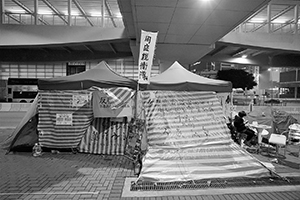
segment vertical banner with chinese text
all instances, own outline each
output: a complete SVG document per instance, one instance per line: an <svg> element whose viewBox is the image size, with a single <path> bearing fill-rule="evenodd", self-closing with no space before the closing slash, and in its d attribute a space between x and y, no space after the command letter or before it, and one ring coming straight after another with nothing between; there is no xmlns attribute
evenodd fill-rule
<svg viewBox="0 0 300 200"><path fill-rule="evenodd" d="M152 66L155 48L157 36L157 32L147 32L142 30L141 33L140 50L139 54L138 69L139 67L138 74L138 83L143 84L149 84L149 80L151 72L151 68Z"/></svg>

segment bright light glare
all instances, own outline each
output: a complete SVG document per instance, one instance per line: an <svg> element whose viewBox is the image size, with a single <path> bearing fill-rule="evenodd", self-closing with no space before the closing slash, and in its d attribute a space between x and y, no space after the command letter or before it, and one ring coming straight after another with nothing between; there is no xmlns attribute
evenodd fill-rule
<svg viewBox="0 0 300 200"><path fill-rule="evenodd" d="M243 56L242 54L242 58L245 58L243 59L247 58L247 55L244 54Z"/></svg>
<svg viewBox="0 0 300 200"><path fill-rule="evenodd" d="M272 21L272 23L283 24L287 23L288 19L276 19Z"/></svg>
<svg viewBox="0 0 300 200"><path fill-rule="evenodd" d="M262 23L266 21L265 19L261 18L253 18L248 21L250 23Z"/></svg>
<svg viewBox="0 0 300 200"><path fill-rule="evenodd" d="M91 16L95 17L99 17L103 15L100 13L98 13L94 12L96 13L91 13Z"/></svg>
<svg viewBox="0 0 300 200"><path fill-rule="evenodd" d="M38 13L40 15L49 15L54 14L50 11L43 11L39 10Z"/></svg>
<svg viewBox="0 0 300 200"><path fill-rule="evenodd" d="M7 9L8 12L19 14L25 14L26 12L26 11L22 9L23 10L13 9Z"/></svg>
<svg viewBox="0 0 300 200"><path fill-rule="evenodd" d="M77 13L73 12L72 13L71 15L76 16L80 16L80 13L76 12Z"/></svg>
<svg viewBox="0 0 300 200"><path fill-rule="evenodd" d="M118 18L122 18L122 14L120 13L116 13L115 12L114 17Z"/></svg>
<svg viewBox="0 0 300 200"><path fill-rule="evenodd" d="M80 16L80 13L76 12L71 12L71 15L74 16ZM67 15L65 16L69 15L68 12L64 12L64 15Z"/></svg>

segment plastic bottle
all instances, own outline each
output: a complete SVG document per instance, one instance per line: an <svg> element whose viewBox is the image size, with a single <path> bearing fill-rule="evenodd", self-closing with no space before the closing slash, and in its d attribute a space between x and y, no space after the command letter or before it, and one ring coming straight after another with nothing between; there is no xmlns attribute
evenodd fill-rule
<svg viewBox="0 0 300 200"><path fill-rule="evenodd" d="M41 156L42 153L42 149L39 143L35 143L35 144L33 148L33 155L34 157Z"/></svg>

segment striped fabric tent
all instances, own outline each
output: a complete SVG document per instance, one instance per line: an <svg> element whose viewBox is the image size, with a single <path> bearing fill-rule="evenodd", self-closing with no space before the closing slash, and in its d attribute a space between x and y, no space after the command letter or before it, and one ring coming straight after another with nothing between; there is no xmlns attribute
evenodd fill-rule
<svg viewBox="0 0 300 200"><path fill-rule="evenodd" d="M122 87L101 89L101 88L92 87L88 90L76 90L58 91L54 90L44 91L40 91L39 96L39 104L38 108L39 116L38 128L40 144L44 147L51 148L79 148L79 152L87 153L113 155L124 155L127 137L127 133L128 125L126 117L121 117L116 119L105 117L94 117L93 105L94 101L90 101L94 92L101 90L106 94L108 104L104 105L111 105L112 109L122 109L121 106L126 105L132 98L134 93L132 89Z"/></svg>
<svg viewBox="0 0 300 200"><path fill-rule="evenodd" d="M169 91L167 90L178 91L214 91L219 93L226 92L232 92L232 82L214 79L204 77L191 72L185 68L179 63L176 60L169 68L162 73L158 75L154 76L150 78L150 84L146 86L148 90L164 90Z"/></svg>
<svg viewBox="0 0 300 200"><path fill-rule="evenodd" d="M110 118L95 118L92 123L87 130L86 134L83 137L80 143L79 152L86 153L98 154L113 155L125 155L125 148L127 136L127 132L128 126L127 122L124 117L122 121L114 121Z"/></svg>
<svg viewBox="0 0 300 200"><path fill-rule="evenodd" d="M38 80L38 89L41 90L83 90L88 89L94 86L102 88L121 87L126 87L136 89L137 85L137 81L120 75L113 71L108 64L104 60L97 65L91 69L80 73L62 77L47 78Z"/></svg>
<svg viewBox="0 0 300 200"><path fill-rule="evenodd" d="M52 148L77 148L79 145L82 138L93 119L93 114L91 102L91 91L40 91L39 94L40 99L39 100L38 112L39 114L38 129L39 133L39 142L43 147Z"/></svg>
<svg viewBox="0 0 300 200"><path fill-rule="evenodd" d="M101 61L98 65L91 69L80 73L68 76L43 79L39 79L38 86L40 95L38 113L39 111L39 118L38 127L40 144L44 147L53 148L76 148L80 147L80 152L103 154L112 154L119 155L124 153L124 141L127 124L126 122L114 122L110 119L102 116L101 118L94 118L93 101L91 101L92 93L96 90L102 90L105 94L105 102L110 110L121 110L126 101L131 98L134 93L133 91L137 86L137 81L120 75L114 72L105 61Z"/></svg>
<svg viewBox="0 0 300 200"><path fill-rule="evenodd" d="M221 106L214 92L196 92L154 91L145 91L142 93L145 110L148 143L149 147L143 161L143 166L138 180L159 182L184 181L211 178L242 177L245 176L249 177L270 176L269 169L266 168L246 151L237 145L231 140L229 130L226 125Z"/></svg>

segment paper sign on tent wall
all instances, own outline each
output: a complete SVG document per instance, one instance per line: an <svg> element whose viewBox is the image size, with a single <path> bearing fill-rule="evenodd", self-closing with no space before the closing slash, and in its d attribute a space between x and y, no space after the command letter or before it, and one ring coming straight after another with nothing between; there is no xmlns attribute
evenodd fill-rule
<svg viewBox="0 0 300 200"><path fill-rule="evenodd" d="M73 94L72 97L72 106L75 107L81 107L88 103L90 103L91 97L91 95L89 94Z"/></svg>
<svg viewBox="0 0 300 200"><path fill-rule="evenodd" d="M152 66L155 48L157 36L157 32L151 32L143 31L142 29L141 33L140 50L139 54L139 58L138 67L139 67L138 74L138 83L143 84L149 84L149 80L151 72L151 68Z"/></svg>
<svg viewBox="0 0 300 200"><path fill-rule="evenodd" d="M98 90L93 92L93 109L94 117L131 117L132 115L132 105L133 103L131 98L132 96L131 94L127 95L127 100L123 100L125 102L116 108L114 108L112 101L112 100L107 94L104 90Z"/></svg>
<svg viewBox="0 0 300 200"><path fill-rule="evenodd" d="M68 113L57 113L56 116L56 125L72 125L73 123L73 118L72 114Z"/></svg>

